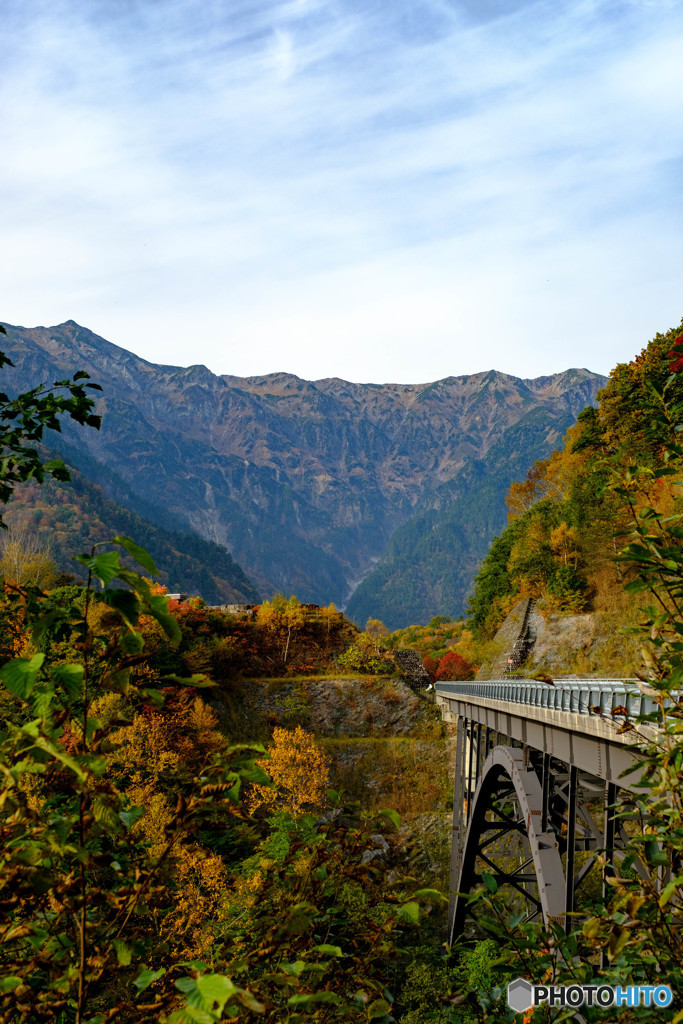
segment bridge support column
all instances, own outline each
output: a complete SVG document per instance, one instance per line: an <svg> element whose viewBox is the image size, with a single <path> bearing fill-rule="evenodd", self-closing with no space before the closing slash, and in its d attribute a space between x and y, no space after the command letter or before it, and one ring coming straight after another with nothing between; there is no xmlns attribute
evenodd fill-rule
<svg viewBox="0 0 683 1024"><path fill-rule="evenodd" d="M461 865L461 857L466 829L465 794L465 742L467 727L467 720L458 718L456 728L455 776L453 802L453 815L451 857L449 887L450 891L449 908L449 936L451 936L455 910L455 895L459 881Z"/></svg>

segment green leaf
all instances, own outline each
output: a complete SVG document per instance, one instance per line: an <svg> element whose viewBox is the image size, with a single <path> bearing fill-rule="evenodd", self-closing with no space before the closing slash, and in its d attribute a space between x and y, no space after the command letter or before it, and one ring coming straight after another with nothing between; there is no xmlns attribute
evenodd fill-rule
<svg viewBox="0 0 683 1024"><path fill-rule="evenodd" d="M92 810L95 821L110 832L116 832L120 830L120 819L106 795L101 794L96 796L92 803Z"/></svg>
<svg viewBox="0 0 683 1024"><path fill-rule="evenodd" d="M140 695L146 697L154 706L158 708L162 707L165 701L165 695L160 690L153 688L144 688L139 690Z"/></svg>
<svg viewBox="0 0 683 1024"><path fill-rule="evenodd" d="M415 925L419 924L419 905L415 902L411 901L401 906L398 911L399 917Z"/></svg>
<svg viewBox="0 0 683 1024"><path fill-rule="evenodd" d="M144 638L141 632L134 630L124 634L120 640L120 647L124 654L133 655L141 653L144 648Z"/></svg>
<svg viewBox="0 0 683 1024"><path fill-rule="evenodd" d="M34 745L59 760L75 774L81 781L85 781L86 776L81 767L75 759L69 755L60 747L43 736L39 735L34 738ZM21 732L26 732L28 728L24 727Z"/></svg>
<svg viewBox="0 0 683 1024"><path fill-rule="evenodd" d="M53 666L52 671L53 678L56 682L67 694L72 699L78 698L82 694L84 671L83 666L72 664L61 665Z"/></svg>
<svg viewBox="0 0 683 1024"><path fill-rule="evenodd" d="M669 901L679 887L683 887L683 876L679 876L668 883L663 890L659 899L659 905L662 909Z"/></svg>
<svg viewBox="0 0 683 1024"><path fill-rule="evenodd" d="M645 851L648 861L654 866L668 866L669 860L667 856L656 841L649 840L644 843Z"/></svg>
<svg viewBox="0 0 683 1024"><path fill-rule="evenodd" d="M26 699L34 688L37 676L43 663L45 657L44 653L38 653L30 659L18 658L8 662L0 670L0 679L11 693L21 698Z"/></svg>
<svg viewBox="0 0 683 1024"><path fill-rule="evenodd" d="M624 585L623 590L627 593L639 593L650 588L650 584L646 581L636 579Z"/></svg>
<svg viewBox="0 0 683 1024"><path fill-rule="evenodd" d="M482 872L482 880L488 891L492 893L496 893L498 889L498 884L496 880L492 874L488 872Z"/></svg>
<svg viewBox="0 0 683 1024"><path fill-rule="evenodd" d="M100 602L104 603L119 613L124 620L132 629L138 620L140 609L140 603L136 594L131 590L126 590L114 588L106 588L98 596ZM138 653L138 650L127 653Z"/></svg>
<svg viewBox="0 0 683 1024"><path fill-rule="evenodd" d="M202 1008L191 1005L187 1005L184 1009L184 1016L182 1019L185 1021L189 1020L195 1022L195 1024L215 1024L216 1018L215 1014Z"/></svg>
<svg viewBox="0 0 683 1024"><path fill-rule="evenodd" d="M39 686L33 690L31 697L31 703L32 713L37 717L42 719L47 717L51 708L54 696L54 690L43 686Z"/></svg>
<svg viewBox="0 0 683 1024"><path fill-rule="evenodd" d="M152 595L149 601L149 610L151 615L162 627L171 642L172 646L177 647L180 643L182 637L180 628L175 618L168 610L168 599L163 595Z"/></svg>
<svg viewBox="0 0 683 1024"><path fill-rule="evenodd" d="M342 1002L341 998L336 993L326 990L308 994L299 994L292 996L288 999L287 1004L291 1006L305 1006L317 1003L332 1004L336 1005Z"/></svg>
<svg viewBox="0 0 683 1024"><path fill-rule="evenodd" d="M82 554L77 556L75 560L86 567L102 583L103 587L107 587L110 582L119 575L120 569L120 556L118 552L114 551L102 552L95 555Z"/></svg>
<svg viewBox="0 0 683 1024"><path fill-rule="evenodd" d="M384 1020L391 1011L392 1007L388 1002L382 999L377 999L372 1002L368 1008L367 1013L367 1017L369 1021L373 1021Z"/></svg>
<svg viewBox="0 0 683 1024"><path fill-rule="evenodd" d="M160 968L157 970L150 970L143 966L141 971L137 978L133 981L133 985L137 988L139 993L143 992L154 982L163 976L166 972L166 968Z"/></svg>
<svg viewBox="0 0 683 1024"><path fill-rule="evenodd" d="M119 965L124 966L129 966L132 958L132 951L128 945L121 939L114 939L112 942L112 946L114 947Z"/></svg>
<svg viewBox="0 0 683 1024"><path fill-rule="evenodd" d="M120 811L118 816L121 821L128 830L146 813L146 808L138 806L134 806L127 810Z"/></svg>
<svg viewBox="0 0 683 1024"><path fill-rule="evenodd" d="M218 1003L218 1011L222 1012L223 1008L228 1000L238 993L238 989L229 978L222 975L211 974L207 974L199 977L196 981L196 986L203 999Z"/></svg>
<svg viewBox="0 0 683 1024"><path fill-rule="evenodd" d="M186 977L176 980L175 986L178 990L187 994L196 991L196 979Z"/></svg>
<svg viewBox="0 0 683 1024"><path fill-rule="evenodd" d="M391 809L383 809L378 812L380 816L383 816L389 819L394 825L398 829L401 825L401 819L399 815L395 810Z"/></svg>
<svg viewBox="0 0 683 1024"><path fill-rule="evenodd" d="M122 546L136 561L142 567L153 575L158 575L158 571L153 559L146 550L137 544L130 538L123 536L117 536L113 538L113 542Z"/></svg>
<svg viewBox="0 0 683 1024"><path fill-rule="evenodd" d="M12 991L22 983L22 979L20 977L12 976L8 976L0 979L0 993L4 993Z"/></svg>
<svg viewBox="0 0 683 1024"><path fill-rule="evenodd" d="M327 955L340 957L344 955L340 947L328 944L321 944L313 947L314 951Z"/></svg>
<svg viewBox="0 0 683 1024"><path fill-rule="evenodd" d="M448 897L447 897L437 889L424 888L417 891L413 894L414 898L422 898L439 900L448 902Z"/></svg>
<svg viewBox="0 0 683 1024"><path fill-rule="evenodd" d="M306 967L305 961L299 961L301 960L291 963L282 963L280 966L285 973L291 976L298 978Z"/></svg>

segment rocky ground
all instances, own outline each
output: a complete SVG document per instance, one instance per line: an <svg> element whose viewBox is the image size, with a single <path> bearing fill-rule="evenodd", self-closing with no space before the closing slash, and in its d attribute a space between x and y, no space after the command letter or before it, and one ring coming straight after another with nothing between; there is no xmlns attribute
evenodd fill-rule
<svg viewBox="0 0 683 1024"><path fill-rule="evenodd" d="M216 696L212 703L228 731L237 740L268 738L275 726L290 728L300 725L321 737L395 737L429 733L440 727L440 715L430 701L417 696L401 680L376 678L328 678L321 680L245 680L228 693Z"/></svg>
<svg viewBox="0 0 683 1024"><path fill-rule="evenodd" d="M527 678L540 673L555 676L571 675L588 678L605 677L632 677L639 666L638 647L632 638L621 633L624 618L616 613L596 612L573 615L544 613L535 602L529 617L530 634L535 640L529 656L517 673ZM491 645L490 656L477 673L477 680L500 678L507 665L507 660L521 625L521 613L526 602L521 600L512 610L499 629Z"/></svg>

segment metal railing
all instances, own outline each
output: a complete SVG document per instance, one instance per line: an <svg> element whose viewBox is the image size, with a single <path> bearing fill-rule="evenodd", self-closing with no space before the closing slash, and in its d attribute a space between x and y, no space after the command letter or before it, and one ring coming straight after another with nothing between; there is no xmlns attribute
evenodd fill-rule
<svg viewBox="0 0 683 1024"><path fill-rule="evenodd" d="M608 714L617 708L624 708L628 717L646 714L656 710L657 706L653 698L641 692L635 679L618 680L614 679L566 680L561 679L551 683L529 680L499 680L476 682L439 682L434 686L437 694L490 699L588 715L598 713L597 709Z"/></svg>

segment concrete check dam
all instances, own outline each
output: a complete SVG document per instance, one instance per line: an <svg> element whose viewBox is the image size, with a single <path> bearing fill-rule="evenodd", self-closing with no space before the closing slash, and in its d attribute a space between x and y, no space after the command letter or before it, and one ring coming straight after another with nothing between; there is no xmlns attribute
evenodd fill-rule
<svg viewBox="0 0 683 1024"><path fill-rule="evenodd" d="M634 740L639 733L655 734L654 726L632 726L632 717L656 710L654 699L641 691L637 680L559 680L552 682L507 679L482 682L437 682L435 696L445 721L457 724L450 889L449 940L462 933L476 908L467 898L488 872L509 897L511 911L528 920L541 917L547 926L567 923L567 915L576 912L583 897L605 894L608 874L615 871L630 833L637 827L637 814L623 816L625 797L638 792L639 771L622 774L635 766ZM619 817L614 815L617 798L621 804ZM641 873L646 869L636 861L634 868Z"/></svg>

